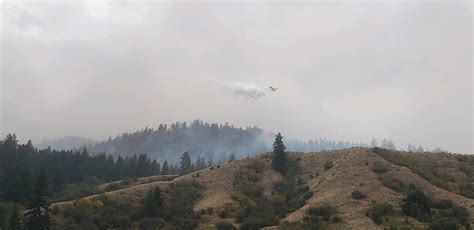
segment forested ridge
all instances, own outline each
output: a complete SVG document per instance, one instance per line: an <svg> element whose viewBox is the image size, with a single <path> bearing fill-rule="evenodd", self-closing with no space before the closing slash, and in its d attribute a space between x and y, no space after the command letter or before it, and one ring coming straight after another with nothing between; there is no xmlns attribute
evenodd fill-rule
<svg viewBox="0 0 474 230"><path fill-rule="evenodd" d="M124 133L94 145L88 146L88 151L96 153L101 153L103 152L123 156L141 153L146 153L152 158L162 161L167 160L171 162L177 162L181 154L188 150L193 158L201 157L208 158L212 156L216 161L226 161L231 153L235 154L238 158L261 153L270 150L269 146L272 136L266 133L262 130L256 127L238 128L228 124L222 125L195 120L190 124L183 122L177 122L170 125L160 124L157 129L152 128L148 128L131 133Z"/></svg>
<svg viewBox="0 0 474 230"><path fill-rule="evenodd" d="M41 150L34 148L31 140L24 144L19 144L15 134L8 134L4 139L0 141L0 200L20 203L24 203L31 197L35 180L43 172L48 179L49 186L53 193L60 192L66 185L81 182L88 178L95 178L104 181L110 181L120 179L126 177L141 177L160 174L160 164L155 160L150 160L146 154L134 155L131 157L120 157L115 160L111 155L101 154L90 155L86 150L80 151L56 151L49 148ZM168 172L176 173L178 169L176 164L175 165L167 165Z"/></svg>
<svg viewBox="0 0 474 230"><path fill-rule="evenodd" d="M134 154L147 153L152 159L156 159L163 162L165 160L176 163L183 152L188 151L193 159L200 157L207 159L212 156L216 162L225 161L229 158L230 154L234 154L238 158L242 158L270 151L272 142L274 137L273 133L265 131L257 127L238 128L226 123L223 125L196 120L189 124L186 122L177 122L170 125L160 124L157 129L148 127L131 133L124 133L95 144L91 144L86 147L89 152L98 153L105 153L124 156L131 156ZM390 149L396 149L395 144L389 139L384 139L379 142L374 138L370 143L362 142L338 141L327 138L320 138L307 141L303 141L296 139L291 139L287 140L287 147L289 151L304 152L315 152L325 150L334 150L352 147L380 147ZM410 144L407 151L424 151L421 146L415 147Z"/></svg>

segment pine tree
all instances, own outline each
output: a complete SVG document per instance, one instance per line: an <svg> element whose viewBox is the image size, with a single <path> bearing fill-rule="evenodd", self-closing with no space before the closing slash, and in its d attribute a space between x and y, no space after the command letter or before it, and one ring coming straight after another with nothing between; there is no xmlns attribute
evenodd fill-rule
<svg viewBox="0 0 474 230"><path fill-rule="evenodd" d="M273 149L274 157L272 164L272 168L276 171L282 174L285 174L287 170L288 166L285 149L286 149L285 145L283 143L283 138L282 136L279 132L276 136L275 141L273 145Z"/></svg>
<svg viewBox="0 0 474 230"><path fill-rule="evenodd" d="M192 168L190 155L189 154L188 152L184 152L181 158L180 165L180 174L183 175L189 172L190 172L191 168Z"/></svg>
<svg viewBox="0 0 474 230"><path fill-rule="evenodd" d="M8 228L8 230L20 230L22 229L22 225L21 221L20 214L17 207L15 207L10 216Z"/></svg>
<svg viewBox="0 0 474 230"><path fill-rule="evenodd" d="M5 220L6 218L6 212L4 208L2 207L0 207L0 229L6 229L6 222L5 224L6 220Z"/></svg>
<svg viewBox="0 0 474 230"><path fill-rule="evenodd" d="M170 172L169 165L168 167L168 162L165 160L162 167L162 173L160 174L164 175L168 175Z"/></svg>
<svg viewBox="0 0 474 230"><path fill-rule="evenodd" d="M156 217L159 215L164 203L161 193L160 187L156 187L154 190L149 193L145 201L144 200L143 211L143 216L150 217Z"/></svg>
<svg viewBox="0 0 474 230"><path fill-rule="evenodd" d="M26 213L27 217L26 228L33 230L47 230L51 229L52 225L53 225L51 217L49 215L49 205L45 198L49 196L48 187L48 182L47 178L44 173L40 173L33 192L33 197L27 207L31 209Z"/></svg>

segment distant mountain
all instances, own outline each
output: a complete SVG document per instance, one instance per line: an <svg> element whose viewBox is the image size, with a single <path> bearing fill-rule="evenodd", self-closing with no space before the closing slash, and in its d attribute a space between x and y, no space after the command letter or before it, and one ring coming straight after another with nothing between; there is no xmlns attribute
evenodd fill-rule
<svg viewBox="0 0 474 230"><path fill-rule="evenodd" d="M227 161L230 154L234 153L237 158L241 158L265 152L270 150L273 134L265 132L257 127L237 128L231 125L227 124L222 125L195 120L190 124L183 122L177 122L170 125L162 124L156 129L151 128L147 128L131 133L125 133L96 144L88 148L88 152L99 153L107 153L115 155L128 156L136 154L146 153L152 158L162 161L167 160L171 162L177 162L184 151L189 151L192 158L203 157L207 159L212 156L214 162Z"/></svg>
<svg viewBox="0 0 474 230"><path fill-rule="evenodd" d="M44 149L50 147L53 149L58 150L66 150L79 149L85 147L83 146L88 146L93 145L97 143L97 141L90 139L81 137L73 136L66 136L61 138L50 140L44 141L34 146L39 149Z"/></svg>

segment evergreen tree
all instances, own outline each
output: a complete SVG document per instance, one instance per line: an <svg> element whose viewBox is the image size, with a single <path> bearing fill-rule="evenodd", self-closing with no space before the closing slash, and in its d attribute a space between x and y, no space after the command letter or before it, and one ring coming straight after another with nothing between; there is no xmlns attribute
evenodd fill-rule
<svg viewBox="0 0 474 230"><path fill-rule="evenodd" d="M17 207L15 207L12 212L10 216L8 228L8 230L20 230L22 229L22 225L19 211ZM1 229L3 229L2 227Z"/></svg>
<svg viewBox="0 0 474 230"><path fill-rule="evenodd" d="M281 134L279 132L276 136L275 141L273 145L273 149L274 157L272 164L272 168L276 171L282 174L285 174L287 170L288 166L286 155L287 155L285 151L286 148L283 142L283 138Z"/></svg>
<svg viewBox="0 0 474 230"><path fill-rule="evenodd" d="M139 177L143 177L152 174L151 164L150 160L147 156L146 154L141 154L138 156L137 163L137 176Z"/></svg>
<svg viewBox="0 0 474 230"><path fill-rule="evenodd" d="M31 209L26 213L27 217L26 228L32 230L47 230L51 229L52 225L53 225L51 217L49 215L49 205L46 199L49 195L48 186L48 182L47 178L44 173L40 173L37 181L33 191L33 197L27 207Z"/></svg>
<svg viewBox="0 0 474 230"><path fill-rule="evenodd" d="M0 229L6 229L6 210L2 207L0 207Z"/></svg>
<svg viewBox="0 0 474 230"><path fill-rule="evenodd" d="M192 165L190 156L188 152L186 150L186 153L185 151L180 159L180 175L183 175L191 171Z"/></svg>
<svg viewBox="0 0 474 230"><path fill-rule="evenodd" d="M156 187L153 191L150 191L147 197L144 202L143 209L143 216L150 217L155 217L159 216L160 213L164 203L161 193L160 187Z"/></svg>
<svg viewBox="0 0 474 230"><path fill-rule="evenodd" d="M162 167L162 173L160 174L165 175L169 175L170 171L168 164L169 163L165 160Z"/></svg>

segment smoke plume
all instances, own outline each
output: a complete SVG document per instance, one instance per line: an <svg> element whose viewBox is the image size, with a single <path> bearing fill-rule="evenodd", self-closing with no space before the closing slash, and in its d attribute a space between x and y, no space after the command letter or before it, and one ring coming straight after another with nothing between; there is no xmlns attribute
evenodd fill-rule
<svg viewBox="0 0 474 230"><path fill-rule="evenodd" d="M264 96L265 96L265 93L263 88L259 86L258 86L254 83L231 82L230 82L226 82L222 85L224 85L226 92L227 93L234 95L236 97L241 97L258 100Z"/></svg>

